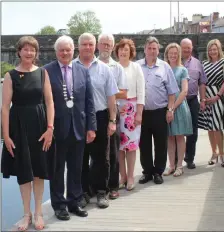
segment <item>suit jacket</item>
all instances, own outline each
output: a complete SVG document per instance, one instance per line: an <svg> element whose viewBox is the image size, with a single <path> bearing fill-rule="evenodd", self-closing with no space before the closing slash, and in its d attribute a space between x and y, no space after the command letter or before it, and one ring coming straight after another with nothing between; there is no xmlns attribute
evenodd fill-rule
<svg viewBox="0 0 224 232"><path fill-rule="evenodd" d="M55 119L54 123L55 133L56 140L64 140L68 135L72 123L75 136L77 140L85 139L86 135L86 131L91 130L96 131L96 117L94 104L93 93L89 72L86 68L81 65L73 61L72 64L73 86L74 104L73 108L68 108L64 99L63 90L63 85L62 87L63 79L61 69L59 65L58 61L54 61L44 66L48 73L52 89L55 111Z"/></svg>

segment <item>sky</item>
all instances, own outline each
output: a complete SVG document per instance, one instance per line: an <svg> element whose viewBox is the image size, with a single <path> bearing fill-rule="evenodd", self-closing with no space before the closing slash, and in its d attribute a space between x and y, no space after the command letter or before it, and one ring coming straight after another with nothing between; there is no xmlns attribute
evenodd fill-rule
<svg viewBox="0 0 224 232"><path fill-rule="evenodd" d="M111 33L115 34L122 33L135 33L143 30L158 29L160 28L164 29L170 27L170 2L2 2L2 16L1 35L34 34L47 25L51 25L57 29L66 29L70 18L78 11L82 11L91 10L95 12L101 23L102 27L104 33ZM181 22L183 17L187 17L189 21L192 20L192 14L198 14L209 15L213 12L218 11L220 16L224 16L224 2L179 2L179 17ZM172 12L172 23L173 21L173 17L178 17L178 6L177 2L172 2L171 6Z"/></svg>

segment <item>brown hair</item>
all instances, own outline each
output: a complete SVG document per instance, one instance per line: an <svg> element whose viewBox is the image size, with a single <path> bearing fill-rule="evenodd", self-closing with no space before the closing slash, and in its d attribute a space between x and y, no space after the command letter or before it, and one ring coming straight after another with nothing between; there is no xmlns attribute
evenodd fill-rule
<svg viewBox="0 0 224 232"><path fill-rule="evenodd" d="M158 44L158 48L160 49L160 45L158 39L155 37L151 36L147 38L145 42L145 48L147 44L156 43Z"/></svg>
<svg viewBox="0 0 224 232"><path fill-rule="evenodd" d="M118 52L119 48L125 48L123 47L127 44L129 46L130 50L130 55L129 60L133 60L131 59L135 58L136 54L136 48L134 43L133 40L125 38L123 39L121 39L119 43L117 43L115 47L115 51L114 51L117 58L118 58Z"/></svg>
<svg viewBox="0 0 224 232"><path fill-rule="evenodd" d="M36 58L37 59L39 51L39 46L38 42L34 37L30 36L24 36L22 37L21 37L17 43L17 54L19 58L20 58L20 57L19 53L24 46L28 44L29 45L33 47L34 49L35 47L36 53L36 54L34 62L35 62Z"/></svg>

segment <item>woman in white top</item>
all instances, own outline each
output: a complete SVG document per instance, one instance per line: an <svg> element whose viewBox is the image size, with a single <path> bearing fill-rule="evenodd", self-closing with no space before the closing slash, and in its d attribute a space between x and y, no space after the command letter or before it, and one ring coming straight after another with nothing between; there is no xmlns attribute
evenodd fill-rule
<svg viewBox="0 0 224 232"><path fill-rule="evenodd" d="M128 87L127 99L119 100L120 120L120 140L121 138L120 147L119 161L120 181L120 188L127 186L127 190L132 190L134 187L134 169L136 157L136 150L138 149L140 137L143 106L145 102L145 82L143 73L140 65L131 61L135 57L136 53L135 45L133 41L129 39L122 39L116 46L115 53L118 58L120 63L124 68L127 77ZM127 173L126 170L126 161L127 163Z"/></svg>

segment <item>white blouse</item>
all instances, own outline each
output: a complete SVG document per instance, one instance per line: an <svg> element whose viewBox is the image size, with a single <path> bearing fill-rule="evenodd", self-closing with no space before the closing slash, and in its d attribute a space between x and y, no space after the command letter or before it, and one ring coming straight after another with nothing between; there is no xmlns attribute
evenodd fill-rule
<svg viewBox="0 0 224 232"><path fill-rule="evenodd" d="M143 72L141 66L137 63L130 61L129 66L124 68L127 78L128 90L127 94L128 98L133 98L137 97L137 104L145 104L145 81Z"/></svg>

